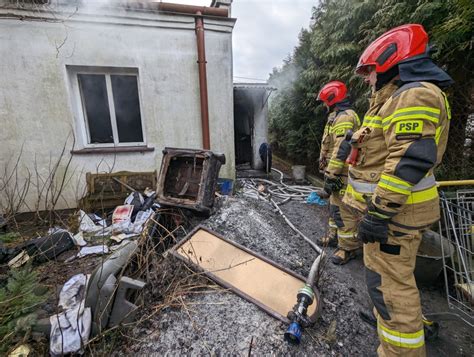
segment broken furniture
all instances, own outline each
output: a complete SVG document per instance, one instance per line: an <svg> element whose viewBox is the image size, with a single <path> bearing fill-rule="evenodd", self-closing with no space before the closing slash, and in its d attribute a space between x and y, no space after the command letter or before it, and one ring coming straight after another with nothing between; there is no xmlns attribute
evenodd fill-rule
<svg viewBox="0 0 474 357"><path fill-rule="evenodd" d="M272 316L286 323L290 322L287 316L288 311L291 311L295 303L295 293L305 285L305 279L291 271L264 257L234 242L228 240L203 226L198 226L181 242L172 249L172 254L182 260L193 265L221 285L231 290L241 297L255 304ZM315 302L308 307L308 315L314 322L318 315L320 307L319 293L315 290Z"/></svg>
<svg viewBox="0 0 474 357"><path fill-rule="evenodd" d="M157 195L157 200L160 204L191 209L202 213L209 214L213 205L218 176L221 165L225 164L225 158L224 154L217 154L207 150L184 149L172 148L165 148L163 151L163 158L158 180Z"/></svg>
<svg viewBox="0 0 474 357"><path fill-rule="evenodd" d="M155 188L157 183L157 172L135 172L122 171L113 173L86 173L87 191L87 195L80 200L80 205L87 212L113 208L123 204L124 199L134 190L142 192L147 188Z"/></svg>

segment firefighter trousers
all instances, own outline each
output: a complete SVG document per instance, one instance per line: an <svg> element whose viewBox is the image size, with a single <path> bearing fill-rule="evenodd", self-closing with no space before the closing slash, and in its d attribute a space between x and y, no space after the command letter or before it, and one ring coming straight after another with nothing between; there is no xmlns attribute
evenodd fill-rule
<svg viewBox="0 0 474 357"><path fill-rule="evenodd" d="M373 243L364 244L364 259L366 275L366 281L370 297L375 307L374 311L377 318L377 327L380 345L377 351L379 356L425 356L424 332L419 292L416 285L414 274L416 256L422 235L421 230L404 230L389 224L389 235L387 244Z"/></svg>
<svg viewBox="0 0 474 357"><path fill-rule="evenodd" d="M334 237L334 239L337 237L337 227L335 221L331 218L333 217L329 217L328 230L328 237L330 237L330 239L333 239L332 237Z"/></svg>
<svg viewBox="0 0 474 357"><path fill-rule="evenodd" d="M353 208L346 205L341 201L344 194L343 189L340 192L331 194L330 199L330 227L331 225L331 220L337 228L338 244L338 248L348 251L356 250L362 247L361 243L357 238L357 230L358 216Z"/></svg>

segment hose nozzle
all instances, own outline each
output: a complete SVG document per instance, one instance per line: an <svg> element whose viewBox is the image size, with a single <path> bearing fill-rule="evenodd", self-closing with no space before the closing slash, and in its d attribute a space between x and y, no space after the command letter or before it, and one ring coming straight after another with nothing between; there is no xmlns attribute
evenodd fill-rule
<svg viewBox="0 0 474 357"><path fill-rule="evenodd" d="M293 308L288 314L287 317L291 322L285 334L284 335L284 339L288 342L294 344L298 344L301 340L302 333L302 329L311 325L311 321L309 319L307 315L307 308L313 303L315 296L313 290L310 285L306 284L298 291L297 298L297 302Z"/></svg>
<svg viewBox="0 0 474 357"><path fill-rule="evenodd" d="M287 330L284 335L284 339L289 343L294 344L299 344L301 340L302 334L302 330L300 325L296 322L292 322L289 326Z"/></svg>

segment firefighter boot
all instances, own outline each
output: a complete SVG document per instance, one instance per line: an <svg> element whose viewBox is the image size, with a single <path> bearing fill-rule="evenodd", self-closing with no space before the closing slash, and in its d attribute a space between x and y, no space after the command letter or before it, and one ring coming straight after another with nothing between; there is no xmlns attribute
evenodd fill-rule
<svg viewBox="0 0 474 357"><path fill-rule="evenodd" d="M351 260L357 257L357 253L355 250L349 251L339 248L334 254L331 258L332 263L338 265L343 265L350 261Z"/></svg>

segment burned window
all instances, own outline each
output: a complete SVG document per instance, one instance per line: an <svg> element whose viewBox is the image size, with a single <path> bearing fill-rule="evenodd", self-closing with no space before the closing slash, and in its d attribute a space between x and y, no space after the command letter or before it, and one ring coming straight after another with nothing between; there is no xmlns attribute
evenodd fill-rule
<svg viewBox="0 0 474 357"><path fill-rule="evenodd" d="M133 74L97 73L77 73L77 78L79 86L87 134L88 134L88 144L104 144L108 145L112 144L116 145L120 144L143 143L144 141L139 97L137 76Z"/></svg>

